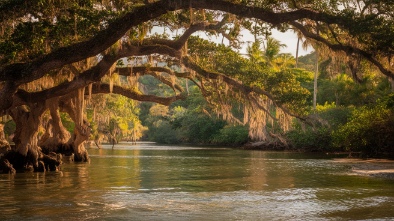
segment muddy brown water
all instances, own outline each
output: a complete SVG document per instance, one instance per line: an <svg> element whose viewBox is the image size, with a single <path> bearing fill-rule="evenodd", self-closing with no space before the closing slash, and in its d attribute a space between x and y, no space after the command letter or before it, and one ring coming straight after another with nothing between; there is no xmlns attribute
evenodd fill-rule
<svg viewBox="0 0 394 221"><path fill-rule="evenodd" d="M365 167L365 162L346 160L331 155L276 152L250 151L228 148L173 146L162 146L151 143L141 143L134 145L125 143L115 146L115 150L106 145L101 149L89 149L91 163L63 163L61 172L31 173L24 173L13 175L0 174L0 220L394 220L394 180L386 177L376 177L354 171L360 168L368 171L372 167Z"/></svg>

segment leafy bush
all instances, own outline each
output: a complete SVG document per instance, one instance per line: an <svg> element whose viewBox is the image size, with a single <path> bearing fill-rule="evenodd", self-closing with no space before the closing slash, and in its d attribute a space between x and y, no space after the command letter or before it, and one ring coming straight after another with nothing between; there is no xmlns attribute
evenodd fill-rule
<svg viewBox="0 0 394 221"><path fill-rule="evenodd" d="M319 120L315 122L315 127L305 125L303 129L301 125L302 124L298 123L294 126L294 129L288 132L286 136L291 145L295 148L300 150L309 151L338 151L343 150L333 145L335 144L332 142L334 141L333 134L335 130L342 125L346 123L351 113L352 108L336 107L331 104L325 104L327 105L317 107L318 112L312 117Z"/></svg>
<svg viewBox="0 0 394 221"><path fill-rule="evenodd" d="M182 126L183 127L179 128L182 132L185 141L190 143L199 144L209 144L213 143L214 138L220 134L220 130L226 125L225 121L211 117L201 113L190 113L184 117L182 122Z"/></svg>
<svg viewBox="0 0 394 221"><path fill-rule="evenodd" d="M248 127L246 126L241 125L238 125L234 126L226 126L220 130L218 135L213 138L213 142L219 145L228 145L235 146L245 144L248 140Z"/></svg>
<svg viewBox="0 0 394 221"><path fill-rule="evenodd" d="M330 129L326 127L321 127L316 129L309 128L304 131L302 130L293 130L287 133L286 136L288 140L292 145L295 149L311 152L315 152L328 151L332 150L332 138Z"/></svg>
<svg viewBox="0 0 394 221"><path fill-rule="evenodd" d="M353 109L352 107L336 107L332 104L326 104L323 106L318 105L317 108L318 111L317 116L321 119L323 124L324 124L328 127L333 131L337 129L340 125L346 124L350 117Z"/></svg>
<svg viewBox="0 0 394 221"><path fill-rule="evenodd" d="M178 131L172 128L172 127L168 121L160 120L156 121L154 126L150 127L149 128L149 140L159 143L164 144L176 144L181 142L181 140L180 135Z"/></svg>
<svg viewBox="0 0 394 221"><path fill-rule="evenodd" d="M392 106L394 100L394 96L390 95L373 107L362 107L354 110L349 122L339 128L334 134L336 146L343 147L347 150L352 151L360 151L367 157L385 155L389 155L394 158L394 112Z"/></svg>

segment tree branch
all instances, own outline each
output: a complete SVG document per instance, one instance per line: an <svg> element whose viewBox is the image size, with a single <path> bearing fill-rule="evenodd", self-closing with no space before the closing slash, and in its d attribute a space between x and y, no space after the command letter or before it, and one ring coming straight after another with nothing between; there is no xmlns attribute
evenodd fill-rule
<svg viewBox="0 0 394 221"><path fill-rule="evenodd" d="M317 21L323 21L329 24L342 22L342 20L332 15L317 12L307 9L299 9L294 11L278 13L273 12L266 9L243 5L222 0L213 1L207 0L192 0L188 1L180 0L163 0L134 8L133 10L115 21L109 24L108 28L100 32L89 40L58 49L32 62L12 64L4 67L0 69L0 81L14 81L18 84L29 82L40 78L49 71L59 68L65 65L91 57L96 55L108 48L121 38L131 28L142 23L158 17L168 12L192 7L197 8L223 11L249 18L257 18L269 23L275 25L305 18L308 18Z"/></svg>
<svg viewBox="0 0 394 221"><path fill-rule="evenodd" d="M137 92L114 85L113 88L112 93L121 95L134 100L141 101L149 102L153 102L168 106L169 105L173 102L184 98L186 97L182 94L170 97L160 97L153 95L147 95L141 94ZM95 83L92 87L92 93L95 94L103 93L107 94L110 93L110 87L108 84Z"/></svg>
<svg viewBox="0 0 394 221"><path fill-rule="evenodd" d="M301 24L297 22L293 21L288 23L293 26L302 32L305 37L316 40L316 41L321 42L330 48L331 50L336 51L341 51L345 52L348 56L352 56L352 54L356 54L361 56L370 62L377 67L380 71L380 72L394 80L394 73L388 69L384 67L384 65L374 58L374 56L370 53L361 49L349 45L335 44L334 44L330 42L326 39L320 36L310 32Z"/></svg>
<svg viewBox="0 0 394 221"><path fill-rule="evenodd" d="M168 41L157 40L153 39L149 41L151 45L146 44L138 46L138 42L133 45L130 42L122 46L115 54L112 52L108 52L97 65L75 77L71 82L65 82L52 88L37 92L27 92L23 90L18 90L15 95L15 97L19 101L12 106L19 105L24 102L40 102L46 99L61 96L100 80L109 70L114 63L121 58L132 56L140 56L154 54L160 54L167 55L181 59L182 54L176 45L182 45L192 33L203 29L207 27L217 28L219 24L223 25L220 22L213 25L206 25L206 23L200 23L187 30L178 40ZM1 99L0 104L0 110L6 110L12 103L10 94L15 93L7 87L7 93L2 93L0 96ZM180 86L174 86L180 91L182 90ZM160 69L162 71L169 73L168 70ZM14 85L14 91L17 88L14 83L11 84ZM75 67L72 67L74 71L78 71ZM157 43L159 43L165 44L163 45Z"/></svg>
<svg viewBox="0 0 394 221"><path fill-rule="evenodd" d="M285 113L289 115L297 118L301 120L306 120L306 119L293 113L285 107L277 102L273 95L266 91L258 87L252 87L245 85L244 85L240 82L227 76L223 74L208 71L202 68L195 63L190 57L186 56L182 59L183 64L187 67L195 71L201 76L208 79L212 79L216 80L220 78L226 83L232 86L242 92L243 94L248 95L252 93L252 92L261 95L263 95L269 98L274 104L276 106L282 109Z"/></svg>
<svg viewBox="0 0 394 221"><path fill-rule="evenodd" d="M119 75L126 76L130 76L130 74L137 75L135 74L139 73L143 75L147 74L152 76L154 77L163 83L174 89L178 90L180 92L184 92L183 88L179 85L168 80L163 76L162 76L156 73L161 72L167 73L171 75L176 76L174 72L171 69L163 67L148 67L142 66L144 67L120 67L116 69Z"/></svg>

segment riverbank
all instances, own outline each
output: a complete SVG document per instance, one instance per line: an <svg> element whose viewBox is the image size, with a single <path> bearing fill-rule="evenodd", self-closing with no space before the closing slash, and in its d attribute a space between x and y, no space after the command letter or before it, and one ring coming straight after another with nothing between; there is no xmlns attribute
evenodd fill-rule
<svg viewBox="0 0 394 221"><path fill-rule="evenodd" d="M394 181L394 160L376 158L370 159L364 159L358 158L362 154L358 152L357 153L341 152L328 152L325 154L334 155L341 155L346 158L335 158L334 161L339 163L348 164L351 168L351 173L355 175L369 176L374 177L393 179ZM241 149L248 150L276 151L285 151L283 150L294 152L310 152L300 149L295 149L285 145L276 143L271 143L268 145L263 142L256 142L254 143L249 143L241 147ZM320 151L316 152L317 153L323 153Z"/></svg>
<svg viewBox="0 0 394 221"><path fill-rule="evenodd" d="M384 178L394 179L394 160L380 159L368 159L344 158L338 158L333 160L339 163L348 164L351 168L351 173L358 175L377 177Z"/></svg>

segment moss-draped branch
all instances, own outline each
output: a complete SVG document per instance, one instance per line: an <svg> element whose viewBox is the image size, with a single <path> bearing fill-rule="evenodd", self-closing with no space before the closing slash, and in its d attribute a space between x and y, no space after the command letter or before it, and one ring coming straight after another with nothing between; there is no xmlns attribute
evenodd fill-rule
<svg viewBox="0 0 394 221"><path fill-rule="evenodd" d="M356 47L334 44L322 37L307 31L299 22L306 19L327 24L334 24L344 30L352 31L357 21L344 14L337 14L314 10L307 8L285 8L275 11L271 9L242 4L224 0L211 1L207 0L162 0L134 7L127 13L109 24L107 28L99 32L93 37L88 40L76 43L69 46L60 48L26 63L16 63L7 65L0 68L0 81L3 82L1 89L0 102L0 110L4 111L11 106L14 93L18 97L26 92L17 91L18 86L40 78L49 72L73 63L102 53L113 45L120 39L132 28L147 21L158 18L168 12L173 11L192 8L214 10L231 13L246 18L255 18L273 25L290 24L299 30L307 37L320 41L332 49L343 51L348 54L356 53L362 56L379 68L382 73L392 78L394 77L393 73L387 68L372 54ZM137 55L146 55L154 53L165 54L179 58L183 56L180 49L189 36L196 31L220 25L222 21L216 24L206 24L202 23L192 25L178 41L156 40L156 44L152 44L155 40L144 40L143 45L136 46L131 44L125 46L128 50L120 50L117 55L106 54L100 63L91 69L84 72L73 81L64 83L51 89L39 92L33 95L41 95L45 98L61 95L96 81L104 75L114 61L121 57ZM248 93L257 89L243 88L244 92ZM236 83L233 79L226 83Z"/></svg>
<svg viewBox="0 0 394 221"><path fill-rule="evenodd" d="M0 69L0 81L15 81L20 84L32 81L41 77L49 71L60 68L65 65L94 56L104 51L125 35L128 30L142 23L158 17L170 11L174 11L182 9L193 8L216 10L230 13L247 18L256 18L273 25L277 25L303 19L309 19L315 21L320 21L329 24L337 24L346 29L352 24L347 18L313 10L304 8L282 12L274 12L268 9L244 5L223 0L214 1L206 0L192 0L188 1L180 0L163 0L133 8L133 10L122 17L109 24L107 29L100 32L89 40L76 43L70 46L60 48L50 53L31 62L23 63L11 64Z"/></svg>

